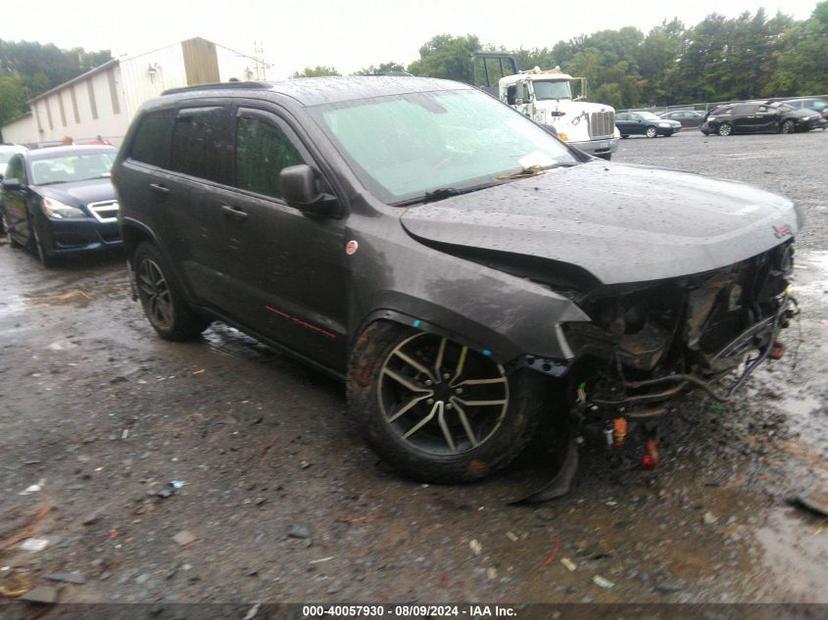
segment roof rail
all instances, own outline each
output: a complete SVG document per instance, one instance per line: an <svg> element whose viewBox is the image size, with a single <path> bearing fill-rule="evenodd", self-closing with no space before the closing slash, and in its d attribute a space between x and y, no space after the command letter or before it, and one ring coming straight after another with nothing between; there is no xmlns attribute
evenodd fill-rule
<svg viewBox="0 0 828 620"><path fill-rule="evenodd" d="M268 89L272 87L271 83L260 81L233 81L231 82L208 83L190 86L167 89L161 93L162 96L180 93L207 90L247 89Z"/></svg>

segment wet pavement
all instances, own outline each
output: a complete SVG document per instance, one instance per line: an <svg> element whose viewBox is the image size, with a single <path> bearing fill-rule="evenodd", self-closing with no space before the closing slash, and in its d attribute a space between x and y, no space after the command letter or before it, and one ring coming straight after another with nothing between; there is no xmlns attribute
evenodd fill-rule
<svg viewBox="0 0 828 620"><path fill-rule="evenodd" d="M200 341L178 345L157 339L130 294L121 256L76 260L45 272L32 256L0 243L0 592L36 585L57 589L61 602L418 601L607 602L828 602L828 521L788 504L790 497L828 485L828 213L822 164L828 133L711 138L688 132L668 139L623 141L616 161L666 166L745 181L788 195L804 208L809 225L800 242L794 288L804 312L787 333L788 354L752 377L741 401L724 407L699 394L684 398L663 428L662 465L655 471L640 470L641 445L633 440L619 453L606 452L599 437L587 436L577 491L570 497L533 508L506 505L545 481L550 463L538 448L503 474L472 486L426 486L399 478L369 452L346 423L343 386L222 325L214 325ZM23 551L20 543L29 538L45 541L42 551ZM182 488L157 495L172 481L184 481ZM54 573L78 573L81 578L54 580Z"/></svg>

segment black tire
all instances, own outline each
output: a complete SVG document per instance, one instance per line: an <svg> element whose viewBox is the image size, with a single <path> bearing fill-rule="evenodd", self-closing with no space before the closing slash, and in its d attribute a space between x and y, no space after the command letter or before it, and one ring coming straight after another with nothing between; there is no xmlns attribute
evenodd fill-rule
<svg viewBox="0 0 828 620"><path fill-rule="evenodd" d="M796 129L796 125L794 121L789 119L790 120L785 120L782 124L780 128L780 132L784 134L791 134L795 133Z"/></svg>
<svg viewBox="0 0 828 620"><path fill-rule="evenodd" d="M656 138L658 135L658 131L656 127L654 126L650 126L645 129L645 134L647 138Z"/></svg>
<svg viewBox="0 0 828 620"><path fill-rule="evenodd" d="M599 154L595 156L599 158L600 158L607 161L611 161L612 155L611 153L605 153L603 154Z"/></svg>
<svg viewBox="0 0 828 620"><path fill-rule="evenodd" d="M397 385L393 380L386 378L387 365L399 348L421 338L441 340L439 336L410 329L394 323L375 322L357 337L350 360L348 379L348 393L349 415L358 432L375 453L401 473L419 481L435 483L467 483L487 476L505 467L518 456L531 439L542 417L545 385L543 375L525 368L505 376L506 404L494 428L476 445L449 453L438 454L417 447L414 440L405 439L397 424L387 418L382 400L384 380ZM456 420L449 420L449 416L459 416L459 407L439 418L441 425L458 424ZM428 433L429 425L423 426L419 417L408 418L412 424L407 433L415 426ZM453 381L466 374L456 374L452 380L438 372L445 390ZM462 349L457 343L446 339L446 348ZM422 404L434 414L433 398ZM476 417L472 421L492 424L486 417ZM480 360L480 354L467 349L468 355ZM416 378L405 377L414 384ZM418 405L409 411L416 412ZM441 407L439 417L445 412ZM462 434L454 438L462 440Z"/></svg>
<svg viewBox="0 0 828 620"><path fill-rule="evenodd" d="M733 134L732 126L728 123L722 123L719 127L717 131L718 135L723 136L729 136Z"/></svg>
<svg viewBox="0 0 828 620"><path fill-rule="evenodd" d="M627 139L629 136L630 135L622 134L621 133L621 138L623 139Z"/></svg>
<svg viewBox="0 0 828 620"><path fill-rule="evenodd" d="M170 268L156 246L146 241L139 244L133 254L131 263L139 299L149 322L161 338L172 341L183 341L191 339L202 333L209 326L210 321L199 315L188 305Z"/></svg>
<svg viewBox="0 0 828 620"><path fill-rule="evenodd" d="M32 249L36 254L42 266L47 269L55 266L56 262L55 258L49 254L43 243L37 230L36 224L31 223L31 229L33 233L32 238Z"/></svg>

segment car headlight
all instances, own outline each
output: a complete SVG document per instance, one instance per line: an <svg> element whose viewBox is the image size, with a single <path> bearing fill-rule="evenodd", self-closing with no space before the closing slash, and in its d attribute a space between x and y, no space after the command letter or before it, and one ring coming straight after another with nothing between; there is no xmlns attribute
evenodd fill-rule
<svg viewBox="0 0 828 620"><path fill-rule="evenodd" d="M53 198L44 197L42 203L42 212L48 217L56 219L69 219L86 217L86 214L79 208L67 205Z"/></svg>
<svg viewBox="0 0 828 620"><path fill-rule="evenodd" d="M664 122L657 124L660 126L658 127L668 128L672 126L668 123L665 123Z"/></svg>

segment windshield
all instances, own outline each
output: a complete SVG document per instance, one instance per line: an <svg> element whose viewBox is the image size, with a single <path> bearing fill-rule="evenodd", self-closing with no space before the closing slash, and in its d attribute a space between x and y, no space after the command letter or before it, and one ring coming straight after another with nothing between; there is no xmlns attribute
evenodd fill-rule
<svg viewBox="0 0 828 620"><path fill-rule="evenodd" d="M534 91L536 100L563 99L572 99L570 83L567 81L548 81L532 80L532 84Z"/></svg>
<svg viewBox="0 0 828 620"><path fill-rule="evenodd" d="M115 151L111 152L100 152L77 154L66 154L52 158L34 160L31 165L33 185L41 185L62 183L108 177L115 158Z"/></svg>
<svg viewBox="0 0 828 620"><path fill-rule="evenodd" d="M311 112L359 178L373 193L386 202L401 202L422 197L428 192L441 188L463 189L501 182L497 177L536 166L550 167L575 164L578 160L559 142L543 129L490 96L474 89L405 94L317 106Z"/></svg>
<svg viewBox="0 0 828 620"><path fill-rule="evenodd" d="M653 120L657 121L664 120L653 113L649 112L639 112L637 113L640 118L644 120Z"/></svg>

